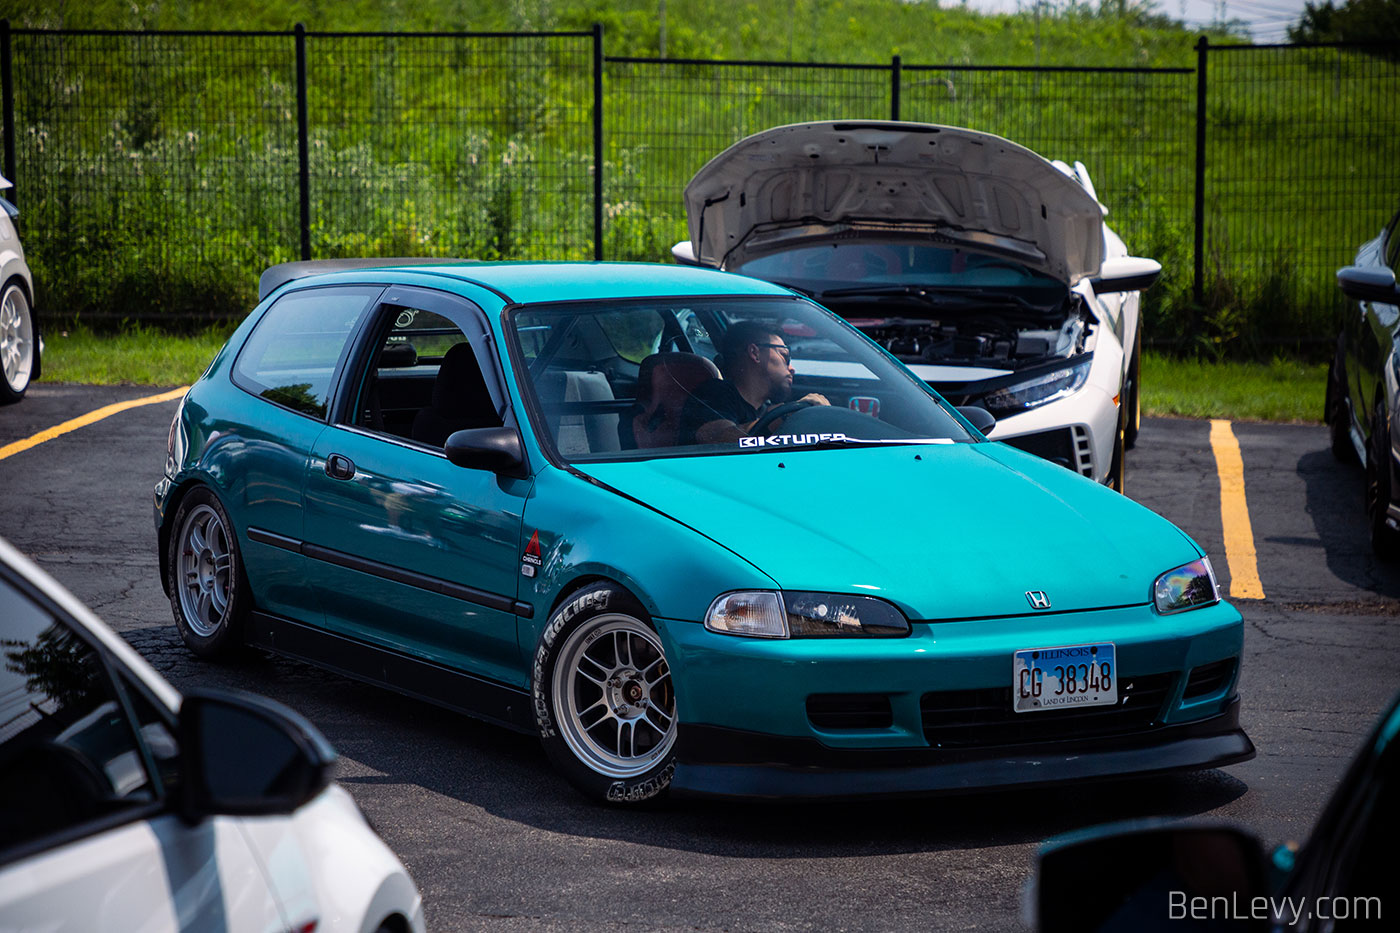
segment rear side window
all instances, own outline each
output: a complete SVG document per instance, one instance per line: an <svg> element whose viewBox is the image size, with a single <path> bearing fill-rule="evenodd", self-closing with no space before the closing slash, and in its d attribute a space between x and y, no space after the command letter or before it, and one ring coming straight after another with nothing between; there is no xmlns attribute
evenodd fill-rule
<svg viewBox="0 0 1400 933"><path fill-rule="evenodd" d="M319 288L291 293L278 300L262 317L240 353L234 371L234 381L248 391L293 410L317 417L325 417L333 380L349 340L367 309L383 289L374 286L350 288Z"/></svg>

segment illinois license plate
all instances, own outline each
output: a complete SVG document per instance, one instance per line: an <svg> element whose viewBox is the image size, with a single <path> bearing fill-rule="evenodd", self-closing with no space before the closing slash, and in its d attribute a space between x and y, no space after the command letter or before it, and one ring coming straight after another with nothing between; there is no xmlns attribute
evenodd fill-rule
<svg viewBox="0 0 1400 933"><path fill-rule="evenodd" d="M1018 650L1014 653L1013 674L1013 710L1018 713L1116 704L1118 698L1114 643L1091 644Z"/></svg>

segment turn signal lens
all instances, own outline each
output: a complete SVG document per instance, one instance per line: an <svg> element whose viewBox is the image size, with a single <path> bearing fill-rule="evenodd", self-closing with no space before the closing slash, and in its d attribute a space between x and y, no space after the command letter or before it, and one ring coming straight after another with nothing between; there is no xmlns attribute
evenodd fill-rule
<svg viewBox="0 0 1400 933"><path fill-rule="evenodd" d="M776 592L766 591L742 591L720 595L711 605L705 616L705 627L712 631L728 634L768 638L789 638L789 631L780 598Z"/></svg>

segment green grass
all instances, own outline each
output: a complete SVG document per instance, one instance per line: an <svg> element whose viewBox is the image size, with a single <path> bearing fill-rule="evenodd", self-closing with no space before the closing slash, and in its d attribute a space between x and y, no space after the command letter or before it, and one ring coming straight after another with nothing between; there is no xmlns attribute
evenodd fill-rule
<svg viewBox="0 0 1400 933"><path fill-rule="evenodd" d="M1319 422L1322 409L1326 366L1279 359L1269 363L1190 361L1145 352L1143 359L1143 408L1145 415L1214 418L1247 421ZM118 335L101 337L83 329L46 335L43 381L107 385L122 384L162 386L187 384L198 378L228 336L226 330L211 329L195 336L173 336L146 327Z"/></svg>
<svg viewBox="0 0 1400 933"><path fill-rule="evenodd" d="M193 336L176 336L139 327L118 335L98 335L84 329L46 333L42 381L108 385L122 384L164 386L186 385L199 377L227 338L229 331L212 329Z"/></svg>
<svg viewBox="0 0 1400 933"><path fill-rule="evenodd" d="M1327 365L1279 359L1267 363L1182 360L1144 352L1142 363L1142 407L1145 415L1303 423L1321 422Z"/></svg>

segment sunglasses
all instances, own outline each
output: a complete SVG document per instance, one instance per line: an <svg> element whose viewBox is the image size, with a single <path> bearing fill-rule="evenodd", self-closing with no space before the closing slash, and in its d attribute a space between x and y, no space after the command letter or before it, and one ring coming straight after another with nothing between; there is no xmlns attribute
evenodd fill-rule
<svg viewBox="0 0 1400 933"><path fill-rule="evenodd" d="M766 343L764 344L754 344L757 346L777 350L781 356L785 364L790 364L791 360L791 351L786 345Z"/></svg>

